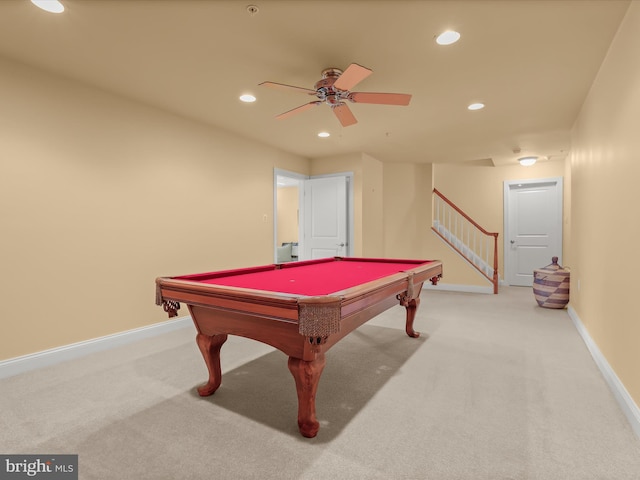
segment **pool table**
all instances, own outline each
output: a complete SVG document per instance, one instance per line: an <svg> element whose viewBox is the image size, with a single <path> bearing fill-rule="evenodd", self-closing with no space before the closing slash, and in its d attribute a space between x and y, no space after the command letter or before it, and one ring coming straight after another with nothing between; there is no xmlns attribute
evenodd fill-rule
<svg viewBox="0 0 640 480"><path fill-rule="evenodd" d="M176 316L181 303L186 304L197 331L196 341L210 374L207 383L197 388L201 397L213 394L221 384L220 351L229 334L242 336L271 345L288 356L288 367L295 380L298 400L298 427L304 437L315 437L320 427L316 416L315 399L319 380L325 364L325 353L342 338L375 316L398 303L406 308L406 332L411 338L420 336L413 328L414 317L420 301L419 297L424 281L431 281L435 286L442 275L442 262L435 260L416 260L337 257L171 277L156 278L156 304L161 305L170 317Z"/></svg>

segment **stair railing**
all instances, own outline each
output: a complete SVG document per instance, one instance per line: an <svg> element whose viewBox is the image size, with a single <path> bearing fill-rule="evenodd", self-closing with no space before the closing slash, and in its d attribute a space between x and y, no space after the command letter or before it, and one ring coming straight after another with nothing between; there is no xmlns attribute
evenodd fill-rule
<svg viewBox="0 0 640 480"><path fill-rule="evenodd" d="M458 207L434 187L434 210L432 230L456 251L493 284L493 293L497 295L499 278L498 271L498 232L489 232L479 225Z"/></svg>

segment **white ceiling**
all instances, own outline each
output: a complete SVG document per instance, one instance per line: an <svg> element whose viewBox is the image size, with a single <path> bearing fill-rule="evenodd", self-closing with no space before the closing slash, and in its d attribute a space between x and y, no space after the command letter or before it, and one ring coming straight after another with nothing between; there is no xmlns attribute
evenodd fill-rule
<svg viewBox="0 0 640 480"><path fill-rule="evenodd" d="M554 159L565 157L570 148L570 129L629 4L629 0L428 0L321 1L303 0L62 0L67 10L62 14L45 13L26 0L1 0L0 5L0 55L88 83L122 95L215 126L309 158L364 152L384 162L473 162L498 165L515 162L517 157L529 153ZM345 68L353 61L374 70L353 91L412 93L410 106L348 104L360 123L343 128L327 106L322 105L285 120L274 120L274 116L315 99L304 94L257 87L265 80L312 89L324 68ZM446 29L456 29L463 36L457 44L442 47L433 38ZM239 103L238 95L249 91L258 97L254 104ZM473 112L465 107L476 100L487 104L485 109ZM332 133L326 140L315 136L321 129ZM246 8L252 3L260 8L252 16Z"/></svg>

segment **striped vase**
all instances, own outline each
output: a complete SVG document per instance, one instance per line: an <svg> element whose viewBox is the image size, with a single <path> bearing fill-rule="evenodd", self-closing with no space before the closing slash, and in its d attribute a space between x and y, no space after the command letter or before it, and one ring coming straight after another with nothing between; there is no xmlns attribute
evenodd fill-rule
<svg viewBox="0 0 640 480"><path fill-rule="evenodd" d="M534 270L534 281L533 288L536 301L541 307L550 308L561 309L565 308L569 301L570 279L570 273L568 269L565 269L557 263L559 257L552 257L552 264L543 268Z"/></svg>

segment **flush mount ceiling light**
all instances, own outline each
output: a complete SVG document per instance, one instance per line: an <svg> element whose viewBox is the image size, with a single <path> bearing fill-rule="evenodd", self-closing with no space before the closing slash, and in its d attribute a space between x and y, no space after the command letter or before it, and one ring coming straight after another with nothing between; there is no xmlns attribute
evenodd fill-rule
<svg viewBox="0 0 640 480"><path fill-rule="evenodd" d="M436 42L440 45L448 45L452 44L456 42L460 39L460 33L453 31L449 30L442 33L436 37Z"/></svg>
<svg viewBox="0 0 640 480"><path fill-rule="evenodd" d="M537 157L533 156L530 156L526 157L522 157L518 159L518 162L523 166L531 166L535 164L537 160Z"/></svg>
<svg viewBox="0 0 640 480"><path fill-rule="evenodd" d="M469 111L470 110L479 110L484 108L486 106L482 103L472 103L467 107Z"/></svg>
<svg viewBox="0 0 640 480"><path fill-rule="evenodd" d="M32 3L38 7L48 12L53 13L61 13L64 11L64 7L62 3L58 0L31 0Z"/></svg>
<svg viewBox="0 0 640 480"><path fill-rule="evenodd" d="M242 102L249 103L251 103L256 101L256 97L250 94L244 94L239 97L239 98Z"/></svg>
<svg viewBox="0 0 640 480"><path fill-rule="evenodd" d="M317 133L319 134L316 135L321 138L326 138L330 136L330 133L328 132L323 132L325 131Z"/></svg>

